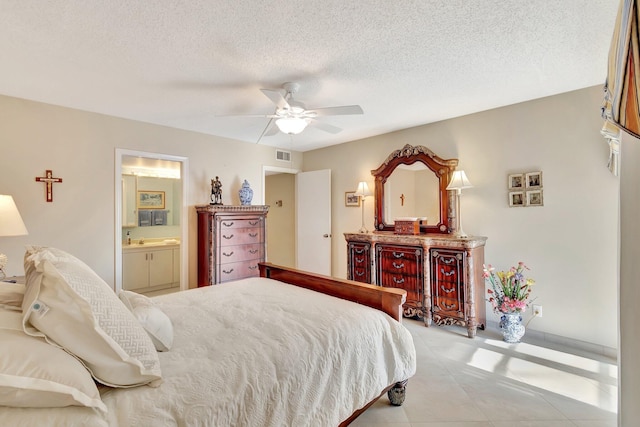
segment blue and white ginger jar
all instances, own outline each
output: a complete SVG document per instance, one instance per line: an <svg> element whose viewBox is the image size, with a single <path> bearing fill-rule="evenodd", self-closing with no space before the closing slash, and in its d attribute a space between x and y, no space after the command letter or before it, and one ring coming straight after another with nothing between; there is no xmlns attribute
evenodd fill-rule
<svg viewBox="0 0 640 427"><path fill-rule="evenodd" d="M250 205L252 200L253 195L253 191L250 187L250 185L247 180L244 180L244 181L240 190L239 191L239 197L241 205Z"/></svg>

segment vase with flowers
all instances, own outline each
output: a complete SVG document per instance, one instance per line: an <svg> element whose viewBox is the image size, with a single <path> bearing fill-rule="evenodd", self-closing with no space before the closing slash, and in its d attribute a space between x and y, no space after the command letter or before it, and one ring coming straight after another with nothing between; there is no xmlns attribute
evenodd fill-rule
<svg viewBox="0 0 640 427"><path fill-rule="evenodd" d="M532 287L535 282L533 279L525 277L524 272L529 269L523 262L519 262L516 266L512 267L507 271L497 271L490 265L483 266L483 276L490 286L488 290L488 300L491 304L495 313L501 315L500 327L505 342L514 343L519 342L525 332L525 327L522 323L522 314L530 304Z"/></svg>

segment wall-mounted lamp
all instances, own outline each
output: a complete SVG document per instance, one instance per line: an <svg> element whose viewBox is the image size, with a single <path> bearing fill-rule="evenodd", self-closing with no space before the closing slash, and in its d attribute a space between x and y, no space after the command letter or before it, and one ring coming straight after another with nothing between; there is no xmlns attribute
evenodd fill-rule
<svg viewBox="0 0 640 427"><path fill-rule="evenodd" d="M12 196L8 195L0 195L0 236L19 236L28 234L27 230L22 219ZM6 276L4 269L6 265L7 259L6 255L0 253L0 279L4 279Z"/></svg>
<svg viewBox="0 0 640 427"><path fill-rule="evenodd" d="M371 193L366 182L358 182L358 186L356 191L353 195L361 197L362 217L362 222L361 229L358 231L361 233L367 233L368 231L365 226L364 217L364 203L366 197L371 195Z"/></svg>
<svg viewBox="0 0 640 427"><path fill-rule="evenodd" d="M462 170L454 171L452 178L449 184L446 189L449 190L456 190L456 204L457 226L456 231L452 234L457 237L468 237L466 233L462 230L462 218L460 204L460 198L462 193L462 189L467 188L472 188L473 186L468 179L464 171Z"/></svg>

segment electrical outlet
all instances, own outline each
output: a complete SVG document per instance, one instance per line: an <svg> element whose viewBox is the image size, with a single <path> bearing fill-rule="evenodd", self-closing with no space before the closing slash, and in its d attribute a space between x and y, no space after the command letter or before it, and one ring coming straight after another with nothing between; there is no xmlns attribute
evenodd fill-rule
<svg viewBox="0 0 640 427"><path fill-rule="evenodd" d="M532 310L533 310L533 314L538 317L542 317L542 306L540 305L533 305Z"/></svg>

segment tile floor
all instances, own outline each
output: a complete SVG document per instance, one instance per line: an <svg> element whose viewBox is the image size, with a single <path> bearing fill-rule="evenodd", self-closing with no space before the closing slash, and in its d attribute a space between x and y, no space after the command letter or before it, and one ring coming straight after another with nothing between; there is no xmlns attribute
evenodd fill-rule
<svg viewBox="0 0 640 427"><path fill-rule="evenodd" d="M478 337L472 340L466 337L466 329L453 327L425 327L419 320L403 319L404 324L412 332L417 352L417 374L408 382L406 402L400 407L390 406L387 397L383 397L350 425L357 427L617 427L617 363L612 358L545 342L536 342L526 337L519 344L506 344L496 330L479 331Z"/></svg>

